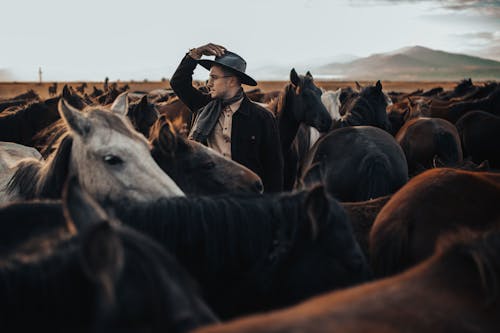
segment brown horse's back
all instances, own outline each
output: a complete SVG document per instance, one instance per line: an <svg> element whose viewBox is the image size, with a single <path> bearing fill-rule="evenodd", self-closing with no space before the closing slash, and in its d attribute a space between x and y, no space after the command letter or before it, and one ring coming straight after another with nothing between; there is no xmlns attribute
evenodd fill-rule
<svg viewBox="0 0 500 333"><path fill-rule="evenodd" d="M463 159L462 149L459 135L454 125L444 119L432 118L417 118L412 119L405 123L396 135L396 140L401 146L405 154L408 164L409 174L413 175L427 169L432 168L435 156L445 165L452 166L456 166L462 163Z"/></svg>
<svg viewBox="0 0 500 333"><path fill-rule="evenodd" d="M380 276L395 274L419 262L432 255L437 238L446 232L450 232L464 226L483 230L500 223L500 173L483 173L443 168L430 170L415 177L396 193L380 212L373 225L370 235L370 256L374 273Z"/></svg>

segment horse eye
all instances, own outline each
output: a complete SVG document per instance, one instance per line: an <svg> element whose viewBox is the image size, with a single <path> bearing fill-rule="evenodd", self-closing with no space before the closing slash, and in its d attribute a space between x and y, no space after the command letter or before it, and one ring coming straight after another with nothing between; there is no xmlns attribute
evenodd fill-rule
<svg viewBox="0 0 500 333"><path fill-rule="evenodd" d="M104 162L105 162L110 165L115 165L122 164L123 162L123 161L120 157L113 155L105 155L103 158Z"/></svg>
<svg viewBox="0 0 500 333"><path fill-rule="evenodd" d="M211 169L215 167L215 163L213 162L208 162L204 164L203 167L205 169Z"/></svg>

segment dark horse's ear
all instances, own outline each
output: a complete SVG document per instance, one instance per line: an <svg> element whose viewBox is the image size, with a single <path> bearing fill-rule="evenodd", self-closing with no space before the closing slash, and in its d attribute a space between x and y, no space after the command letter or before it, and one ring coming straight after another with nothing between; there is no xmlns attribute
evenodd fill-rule
<svg viewBox="0 0 500 333"><path fill-rule="evenodd" d="M293 67L290 73L290 79L291 83L295 86L299 86L300 82L300 78L298 74L297 73Z"/></svg>
<svg viewBox="0 0 500 333"><path fill-rule="evenodd" d="M376 83L376 85L375 85L378 90L381 91L382 91L382 85L379 79Z"/></svg>
<svg viewBox="0 0 500 333"><path fill-rule="evenodd" d="M87 276L101 287L104 293L105 301L109 304L113 303L114 297L113 288L114 282L122 271L124 259L124 251L121 241L104 211L85 191L81 189L75 176L68 180L63 198L63 208L66 219L70 219L79 230L81 244L80 255L82 268Z"/></svg>
<svg viewBox="0 0 500 333"><path fill-rule="evenodd" d="M169 154L174 155L178 147L178 138L172 124L167 119L161 126L159 133L158 139L161 150L165 153Z"/></svg>
<svg viewBox="0 0 500 333"><path fill-rule="evenodd" d="M63 210L66 220L72 222L78 231L82 230L91 223L96 223L107 220L107 216L103 209L80 187L78 180L75 176L71 176L67 181L63 190Z"/></svg>
<svg viewBox="0 0 500 333"><path fill-rule="evenodd" d="M307 71L305 75L310 78L313 79L313 77L311 73L309 72L311 71Z"/></svg>
<svg viewBox="0 0 500 333"><path fill-rule="evenodd" d="M319 231L319 226L327 219L329 211L329 205L327 195L325 191L324 186L318 185L313 188L307 195L305 202L305 207L309 221L311 224L311 235L312 239L316 238Z"/></svg>

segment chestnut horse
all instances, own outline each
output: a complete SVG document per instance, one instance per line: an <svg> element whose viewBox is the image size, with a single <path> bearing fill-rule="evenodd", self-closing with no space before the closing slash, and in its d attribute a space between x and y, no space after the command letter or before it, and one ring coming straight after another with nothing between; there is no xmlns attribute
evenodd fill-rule
<svg viewBox="0 0 500 333"><path fill-rule="evenodd" d="M404 124L395 136L396 140L401 146L405 154L408 165L408 173L412 175L433 167L433 162L436 157L443 163L449 166L462 164L463 158L463 154L459 136L457 130L453 124L443 119L435 118L416 118L408 121Z"/></svg>
<svg viewBox="0 0 500 333"><path fill-rule="evenodd" d="M394 195L379 213L373 225L370 235L370 256L373 270L376 275L381 276L396 274L432 255L438 237L446 232L452 232L463 226L479 230L484 230L500 223L500 173L475 172L445 168L439 168L427 171L415 177Z"/></svg>

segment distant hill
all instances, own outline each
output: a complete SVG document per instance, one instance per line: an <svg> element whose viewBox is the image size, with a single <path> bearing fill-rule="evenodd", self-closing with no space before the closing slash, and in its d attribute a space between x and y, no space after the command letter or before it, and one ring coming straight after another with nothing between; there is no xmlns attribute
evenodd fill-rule
<svg viewBox="0 0 500 333"><path fill-rule="evenodd" d="M341 77L348 79L360 79L377 80L375 79L408 81L417 80L458 80L470 77L475 80L500 80L500 62L468 55L452 53L431 49L419 46L405 48L388 53L376 54L345 63L334 62L315 68L313 73L323 76Z"/></svg>

